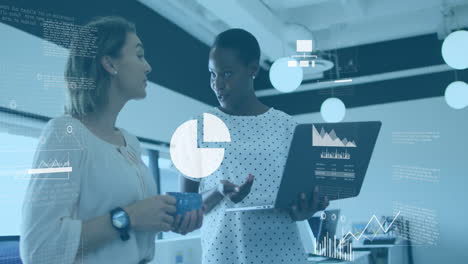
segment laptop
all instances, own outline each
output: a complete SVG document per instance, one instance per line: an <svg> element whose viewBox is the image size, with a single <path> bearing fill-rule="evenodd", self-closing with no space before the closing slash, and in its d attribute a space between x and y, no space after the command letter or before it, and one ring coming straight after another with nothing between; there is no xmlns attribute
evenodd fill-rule
<svg viewBox="0 0 468 264"><path fill-rule="evenodd" d="M301 124L296 126L282 178L276 199L274 204L257 205L245 207L235 207L226 209L227 212L280 209L288 209L298 201L300 193L306 193L309 198L316 185L319 187L319 194L320 198L327 196L330 201L354 197L359 195L381 126L381 121L370 121L366 122L328 123Z"/></svg>

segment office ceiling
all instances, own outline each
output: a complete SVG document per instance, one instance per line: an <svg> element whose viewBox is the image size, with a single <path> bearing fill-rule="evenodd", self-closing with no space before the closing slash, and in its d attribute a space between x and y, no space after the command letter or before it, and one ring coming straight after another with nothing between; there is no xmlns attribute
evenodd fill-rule
<svg viewBox="0 0 468 264"><path fill-rule="evenodd" d="M7 0L2 3L75 17L75 23L82 24L96 16L111 15L121 15L136 23L139 35L145 44L148 59L154 69L148 78L154 82L208 104L216 105L217 101L209 87L209 77L207 69L207 59L210 45L217 33L232 27L242 27L253 33L259 40L262 50L262 71L256 81L257 93L265 103L294 115L319 111L321 102L332 95L341 98L348 108L369 105L442 96L447 85L455 79L468 81L468 71L453 71L444 64L440 50L443 38L453 30L468 27L468 0L315 0L148 0L107 0L97 1L87 0L66 2L57 0L37 1ZM283 94L273 89L268 77L269 66L277 58L296 54L294 42L298 39L312 39L314 48L321 56L334 62L336 67L322 74L314 74L306 70L302 85L293 93ZM42 38L41 28L9 21L0 21ZM336 84L333 80L351 78L352 82Z"/></svg>
<svg viewBox="0 0 468 264"><path fill-rule="evenodd" d="M190 34L209 45L217 33L231 27L241 27L250 31L259 39L266 59L272 60L285 55L285 49L289 52L295 49L295 40L301 38L314 40L314 49L323 50L330 50L403 38L433 33L437 32L442 37L448 33L452 28L468 26L468 0L462 0L311 0L193 0L189 1L183 0L138 0L186 30Z"/></svg>
<svg viewBox="0 0 468 264"><path fill-rule="evenodd" d="M262 48L262 65L265 69L256 85L257 94L265 102L291 114L299 114L319 111L320 105L324 100L332 95L341 98L347 107L353 107L438 96L442 96L447 85L456 78L464 80L468 79L466 71L455 74L442 60L440 49L443 38L453 30L468 27L468 0L337 0L242 0L234 1L200 0L189 1L181 0L163 0L159 1L141 0L139 1L161 14L207 45L211 43L215 35L224 30L233 27L239 27L247 29L257 37ZM274 89L268 79L268 69L272 62L277 58L296 54L295 49L296 39L313 39L313 48L325 58L335 63L335 67L323 74L318 74L305 68L303 84L293 93L283 94ZM338 79L353 79L350 83L333 83Z"/></svg>

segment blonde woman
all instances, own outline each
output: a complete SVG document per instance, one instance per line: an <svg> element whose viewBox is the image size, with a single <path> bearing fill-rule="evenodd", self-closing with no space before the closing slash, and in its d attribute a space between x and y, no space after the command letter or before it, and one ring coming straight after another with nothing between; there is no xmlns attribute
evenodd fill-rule
<svg viewBox="0 0 468 264"><path fill-rule="evenodd" d="M44 130L33 163L33 168L40 168L47 164L58 165L67 169L63 172L51 172L33 176L29 184L23 208L23 218L20 242L21 257L24 263L147 263L154 257L155 235L160 232L174 229L175 198L157 194L156 184L148 169L141 160L141 151L137 138L126 131L114 125L119 113L129 100L146 97L147 74L151 72L151 67L145 58L143 45L137 34L133 24L120 17L104 17L92 21L77 34L71 48L65 75L68 86L69 102L65 115L51 120ZM201 226L202 210L186 213L183 223L177 223L178 230L189 232ZM95 46L91 51L83 50L90 42Z"/></svg>

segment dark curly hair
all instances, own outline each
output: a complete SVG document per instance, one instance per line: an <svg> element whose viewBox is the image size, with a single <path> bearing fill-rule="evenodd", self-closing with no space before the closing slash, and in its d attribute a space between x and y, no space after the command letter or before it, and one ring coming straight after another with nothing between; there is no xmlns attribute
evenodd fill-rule
<svg viewBox="0 0 468 264"><path fill-rule="evenodd" d="M252 62L259 62L260 58L260 48L259 44L257 40L252 34L247 31L243 29L238 28L234 28L225 31L221 33L216 37L214 42L211 47L211 49L218 47L221 48L227 48L235 50L238 54L243 63L247 65Z"/></svg>

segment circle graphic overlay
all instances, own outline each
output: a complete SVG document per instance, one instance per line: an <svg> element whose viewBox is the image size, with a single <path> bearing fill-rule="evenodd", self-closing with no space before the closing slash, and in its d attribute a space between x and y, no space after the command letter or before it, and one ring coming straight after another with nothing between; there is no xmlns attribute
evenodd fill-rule
<svg viewBox="0 0 468 264"><path fill-rule="evenodd" d="M468 68L468 31L463 30L459 30L451 33L445 39L442 45L442 56L445 62L451 67L455 69L459 69L460 70Z"/></svg>
<svg viewBox="0 0 468 264"><path fill-rule="evenodd" d="M344 104L340 99L333 97L327 99L322 103L320 112L322 117L325 121L330 123L334 123L342 121L345 116L346 112L346 108Z"/></svg>
<svg viewBox="0 0 468 264"><path fill-rule="evenodd" d="M170 153L171 159L175 167L184 175L193 178L201 178L209 176L219 168L224 158L224 148L204 148L198 147L198 122L194 119L185 122L177 128L172 136L170 143ZM203 113L203 142L231 142L229 130L223 121L216 116L208 113Z"/></svg>
<svg viewBox="0 0 468 264"><path fill-rule="evenodd" d="M325 220L326 218L326 213L324 212L322 212L320 216L321 221L322 220Z"/></svg>
<svg viewBox="0 0 468 264"><path fill-rule="evenodd" d="M444 95L446 103L451 107L455 109L462 109L468 106L468 84L464 82L460 81L455 81L448 85L445 91L445 95Z"/></svg>
<svg viewBox="0 0 468 264"><path fill-rule="evenodd" d="M269 77L272 84L274 88L281 92L285 93L294 91L299 87L302 82L303 78L303 71L302 67L292 65L291 62L297 62L296 60L287 57L283 57L276 60L271 67L269 73Z"/></svg>

